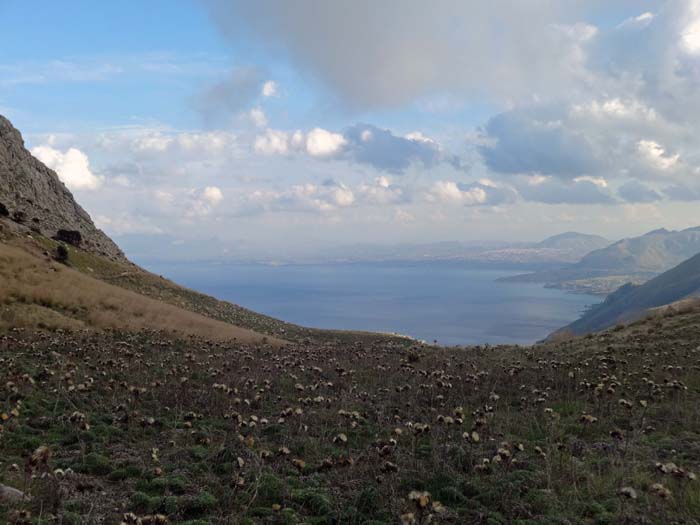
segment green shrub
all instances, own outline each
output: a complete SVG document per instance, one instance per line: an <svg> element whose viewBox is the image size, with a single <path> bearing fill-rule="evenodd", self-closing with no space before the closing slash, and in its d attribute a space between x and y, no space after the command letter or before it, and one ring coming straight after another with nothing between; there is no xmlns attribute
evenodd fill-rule
<svg viewBox="0 0 700 525"><path fill-rule="evenodd" d="M85 474L98 475L107 475L111 473L113 469L109 458L95 453L89 453L84 459L76 468L77 471Z"/></svg>
<svg viewBox="0 0 700 525"><path fill-rule="evenodd" d="M210 493L206 491L203 491L195 496L188 497L181 499L181 512L187 517L198 517L207 515L215 508L218 503L216 498Z"/></svg>

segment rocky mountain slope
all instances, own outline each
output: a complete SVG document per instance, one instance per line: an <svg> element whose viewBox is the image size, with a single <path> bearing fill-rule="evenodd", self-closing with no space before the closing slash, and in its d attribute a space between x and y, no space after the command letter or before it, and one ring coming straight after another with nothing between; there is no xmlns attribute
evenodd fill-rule
<svg viewBox="0 0 700 525"><path fill-rule="evenodd" d="M554 338L564 335L580 335L605 329L620 323L632 321L648 314L649 310L685 300L700 295L700 253L670 270L640 285L627 284L608 296L604 302L591 308L579 319L550 336ZM684 306L692 305L692 301Z"/></svg>
<svg viewBox="0 0 700 525"><path fill-rule="evenodd" d="M56 173L34 158L26 148L20 132L4 117L0 115L0 215L8 216L17 228L26 228L52 238L58 236L86 250L115 261L128 262L123 253L113 241L95 226L89 215L76 202L71 193L59 179Z"/></svg>

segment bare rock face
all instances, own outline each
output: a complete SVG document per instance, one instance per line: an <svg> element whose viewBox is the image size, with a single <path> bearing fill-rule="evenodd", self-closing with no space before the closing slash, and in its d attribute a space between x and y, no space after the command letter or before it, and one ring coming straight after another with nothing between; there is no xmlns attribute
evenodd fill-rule
<svg viewBox="0 0 700 525"><path fill-rule="evenodd" d="M74 244L85 250L115 261L128 262L124 254L110 238L95 226L92 220L85 210L76 203L71 193L59 179L57 174L31 155L25 147L21 134L6 118L0 115L0 210L7 218L47 237L73 240Z"/></svg>

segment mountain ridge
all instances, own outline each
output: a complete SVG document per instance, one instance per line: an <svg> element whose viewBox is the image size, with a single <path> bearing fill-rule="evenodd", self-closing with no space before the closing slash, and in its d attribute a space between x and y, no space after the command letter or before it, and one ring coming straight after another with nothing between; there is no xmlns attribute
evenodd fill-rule
<svg viewBox="0 0 700 525"><path fill-rule="evenodd" d="M613 243L606 247L592 251L573 264L554 270L518 275L501 279L505 282L541 282L550 287L583 291L593 290L597 294L606 295L614 291L620 286L628 282L640 284L670 269L696 254L700 252L700 227L692 227L681 230L656 229L639 236L627 238Z"/></svg>

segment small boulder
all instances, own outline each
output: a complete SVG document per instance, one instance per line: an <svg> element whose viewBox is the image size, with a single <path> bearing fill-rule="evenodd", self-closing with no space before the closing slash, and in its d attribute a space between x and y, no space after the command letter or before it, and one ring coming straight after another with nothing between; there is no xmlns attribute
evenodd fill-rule
<svg viewBox="0 0 700 525"><path fill-rule="evenodd" d="M23 501L27 498L23 492L12 487L0 484L0 503L6 504L9 503L18 503Z"/></svg>

